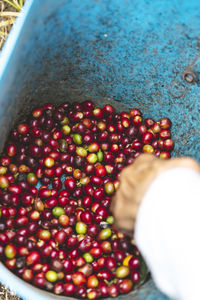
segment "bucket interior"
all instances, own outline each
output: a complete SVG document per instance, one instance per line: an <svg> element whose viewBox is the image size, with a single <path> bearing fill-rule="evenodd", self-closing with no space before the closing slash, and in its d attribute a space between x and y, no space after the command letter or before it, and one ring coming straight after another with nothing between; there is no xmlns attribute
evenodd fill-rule
<svg viewBox="0 0 200 300"><path fill-rule="evenodd" d="M0 148L2 149L10 129L17 121L25 119L33 107L39 106L45 103L57 103L91 100L100 107L107 103L111 104L119 111L127 110L136 107L142 111L145 118L150 117L158 120L163 117L169 117L173 122L172 136L175 143L174 156L190 155L200 161L199 141L200 135L199 116L200 108L199 99L200 89L198 80L200 43L197 37L200 26L200 20L198 13L200 6L199 1L194 0L170 1L166 2L161 0L148 1L144 0L113 0L109 1L103 0L73 0L67 1L31 0L26 3L25 10L16 25L4 50L5 62L2 66L0 81ZM153 283L149 281L142 293L134 293L124 299L167 299L154 289ZM197 79L189 83L184 75L189 71L194 73ZM157 298L148 298L155 294Z"/></svg>

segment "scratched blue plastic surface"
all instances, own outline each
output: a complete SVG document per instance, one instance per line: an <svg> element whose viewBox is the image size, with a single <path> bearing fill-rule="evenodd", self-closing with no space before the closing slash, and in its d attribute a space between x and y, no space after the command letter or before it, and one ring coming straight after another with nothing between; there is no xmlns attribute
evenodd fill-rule
<svg viewBox="0 0 200 300"><path fill-rule="evenodd" d="M199 81L192 84L186 82L182 76L185 71L195 71L198 78L200 70L200 0L175 0L171 1L155 0L55 0L31 0L26 2L26 7L22 16L18 21L11 35L1 56L0 75L0 132L1 138L0 145L2 149L8 131L19 116L23 116L32 107L45 102L59 102L92 99L98 104L111 102L120 110L136 106L142 110L144 115L158 119L164 116L170 117L173 123L173 137L176 143L174 154L178 156L188 155L200 160L200 126L199 122L200 110L200 90ZM135 299L162 300L166 299L153 287L152 283L148 283L144 288L134 296L126 296L125 299ZM16 291L26 299L29 293L29 300L34 299L34 295L25 288Z"/></svg>

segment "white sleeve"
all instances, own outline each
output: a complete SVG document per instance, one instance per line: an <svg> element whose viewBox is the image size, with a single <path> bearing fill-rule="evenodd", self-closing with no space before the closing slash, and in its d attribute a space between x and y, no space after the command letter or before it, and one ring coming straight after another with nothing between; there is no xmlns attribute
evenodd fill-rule
<svg viewBox="0 0 200 300"><path fill-rule="evenodd" d="M145 195L139 208L135 230L135 237L136 243L142 254L151 272L153 278L158 287L167 295L173 299L186 300L200 300L200 178L199 173L191 169L185 168L175 168L164 172L154 180Z"/></svg>

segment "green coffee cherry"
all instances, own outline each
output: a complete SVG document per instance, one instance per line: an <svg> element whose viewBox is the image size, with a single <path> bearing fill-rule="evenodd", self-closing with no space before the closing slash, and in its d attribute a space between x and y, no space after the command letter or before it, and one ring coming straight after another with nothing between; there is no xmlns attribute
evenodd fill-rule
<svg viewBox="0 0 200 300"><path fill-rule="evenodd" d="M87 252L83 254L83 256L86 262L88 263L92 263L93 261L94 260L92 255L88 252Z"/></svg>
<svg viewBox="0 0 200 300"><path fill-rule="evenodd" d="M97 158L99 162L102 162L103 158L103 153L100 149L97 153Z"/></svg>
<svg viewBox="0 0 200 300"><path fill-rule="evenodd" d="M85 223L81 222L77 222L75 228L77 233L80 234L84 234L82 235L86 234L87 230L87 225Z"/></svg>
<svg viewBox="0 0 200 300"><path fill-rule="evenodd" d="M16 246L13 244L9 244L5 247L4 252L5 256L9 259L13 259L16 255L17 253Z"/></svg>
<svg viewBox="0 0 200 300"><path fill-rule="evenodd" d="M52 212L55 217L60 217L60 216L65 214L65 212L63 208L58 206L57 206L53 208Z"/></svg>
<svg viewBox="0 0 200 300"><path fill-rule="evenodd" d="M73 135L73 140L75 144L80 145L82 144L82 136L80 134L76 133L74 134Z"/></svg>
<svg viewBox="0 0 200 300"><path fill-rule="evenodd" d="M92 164L95 164L97 161L97 155L94 153L90 153L87 157L87 161Z"/></svg>
<svg viewBox="0 0 200 300"><path fill-rule="evenodd" d="M111 195L113 194L115 190L114 185L112 182L108 182L106 183L105 183L104 187L106 194Z"/></svg>
<svg viewBox="0 0 200 300"><path fill-rule="evenodd" d="M121 266L117 268L116 271L116 277L122 279L120 278L124 278L128 276L130 272L129 268L126 266Z"/></svg>
<svg viewBox="0 0 200 300"><path fill-rule="evenodd" d="M1 175L0 176L0 188L5 189L3 188L8 188L9 184L9 182L7 178L5 177L7 176Z"/></svg>
<svg viewBox="0 0 200 300"><path fill-rule="evenodd" d="M112 234L112 232L110 228L106 228L102 230L101 230L98 236L99 239L101 240L105 240L109 239Z"/></svg>
<svg viewBox="0 0 200 300"><path fill-rule="evenodd" d="M48 270L50 271L47 271L45 275L46 279L50 282L54 282L57 281L58 277L56 272L52 270Z"/></svg>
<svg viewBox="0 0 200 300"><path fill-rule="evenodd" d="M80 156L81 157L86 157L87 155L87 150L85 148L81 147L77 147L76 152L76 154Z"/></svg>
<svg viewBox="0 0 200 300"><path fill-rule="evenodd" d="M112 216L108 216L106 220L106 222L112 225L114 222L114 217Z"/></svg>
<svg viewBox="0 0 200 300"><path fill-rule="evenodd" d="M68 135L70 133L71 129L68 125L64 125L62 128L62 131L64 135Z"/></svg>

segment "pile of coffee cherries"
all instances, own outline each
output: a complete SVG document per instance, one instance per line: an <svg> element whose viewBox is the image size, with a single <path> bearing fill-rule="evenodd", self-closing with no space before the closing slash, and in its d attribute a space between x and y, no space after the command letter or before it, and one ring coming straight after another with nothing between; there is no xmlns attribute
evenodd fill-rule
<svg viewBox="0 0 200 300"><path fill-rule="evenodd" d="M108 104L102 108L96 107L92 101L86 101L82 103L64 103L58 106L48 104L35 108L25 122L19 124L12 130L0 160L0 256L3 263L18 276L31 284L59 295L73 296L79 298L95 299L109 296L113 297L129 292L140 284L144 278L141 267L144 263L136 247L131 239L116 230L113 224L114 219L109 209L113 195L119 186L120 171L127 165L131 164L140 153L153 153L164 160L170 158L170 152L173 148L170 131L171 123L168 118L162 118L157 122L149 118L144 120L140 111L136 108L126 112L116 113L114 107Z"/></svg>

